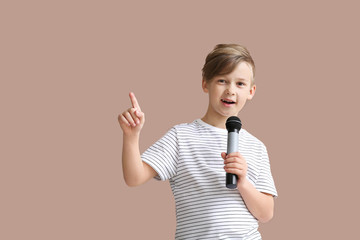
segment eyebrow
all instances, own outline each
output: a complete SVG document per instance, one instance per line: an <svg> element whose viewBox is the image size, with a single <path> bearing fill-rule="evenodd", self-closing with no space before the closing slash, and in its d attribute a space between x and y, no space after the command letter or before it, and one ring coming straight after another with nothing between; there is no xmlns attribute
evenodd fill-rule
<svg viewBox="0 0 360 240"><path fill-rule="evenodd" d="M249 82L247 79L243 78L239 77L241 78L235 78L235 81L238 81ZM225 78L226 75L218 75L219 78ZM251 80L250 81L251 83Z"/></svg>
<svg viewBox="0 0 360 240"><path fill-rule="evenodd" d="M244 78L236 78L236 81L241 81L248 82L248 80Z"/></svg>

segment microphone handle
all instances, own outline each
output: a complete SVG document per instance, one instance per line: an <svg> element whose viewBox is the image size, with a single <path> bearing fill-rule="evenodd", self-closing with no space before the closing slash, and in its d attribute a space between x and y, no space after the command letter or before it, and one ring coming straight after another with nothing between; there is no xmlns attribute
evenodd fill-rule
<svg viewBox="0 0 360 240"><path fill-rule="evenodd" d="M235 131L233 132L229 132L228 135L227 150L227 154L229 154L233 152L238 152L239 138L239 133ZM236 174L226 173L226 187L230 189L235 189L237 188L237 184L238 178Z"/></svg>

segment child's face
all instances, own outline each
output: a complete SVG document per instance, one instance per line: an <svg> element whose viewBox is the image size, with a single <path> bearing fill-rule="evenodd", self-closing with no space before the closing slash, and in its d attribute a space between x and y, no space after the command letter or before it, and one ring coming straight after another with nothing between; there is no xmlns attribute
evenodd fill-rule
<svg viewBox="0 0 360 240"><path fill-rule="evenodd" d="M226 75L215 76L208 84L204 79L202 85L204 92L209 93L209 103L208 114L211 114L212 117L225 117L236 116L243 107L247 100L251 100L255 93L256 85L251 86L251 80L253 75L252 68L248 63L244 62L240 62L232 72ZM234 103L226 103L225 101L229 102L229 101Z"/></svg>

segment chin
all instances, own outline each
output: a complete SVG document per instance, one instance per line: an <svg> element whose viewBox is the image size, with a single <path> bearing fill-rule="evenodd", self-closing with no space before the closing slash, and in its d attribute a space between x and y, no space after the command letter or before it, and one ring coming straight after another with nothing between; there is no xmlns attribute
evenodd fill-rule
<svg viewBox="0 0 360 240"><path fill-rule="evenodd" d="M238 112L235 112L231 113L224 113L220 114L224 117L228 117L226 118L233 116L237 116L238 114Z"/></svg>

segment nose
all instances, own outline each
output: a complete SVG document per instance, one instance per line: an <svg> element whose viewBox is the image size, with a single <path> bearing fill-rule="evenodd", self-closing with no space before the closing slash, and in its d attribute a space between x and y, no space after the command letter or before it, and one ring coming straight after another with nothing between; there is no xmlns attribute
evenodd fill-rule
<svg viewBox="0 0 360 240"><path fill-rule="evenodd" d="M231 83L231 84L228 85L227 90L227 94L230 95L234 95L235 93L235 87L237 86L233 86L235 85Z"/></svg>

